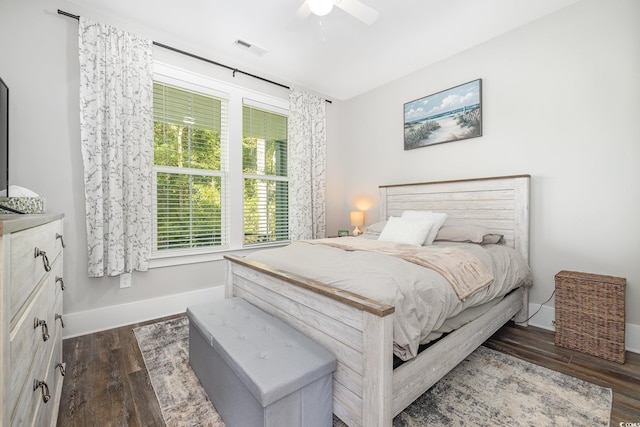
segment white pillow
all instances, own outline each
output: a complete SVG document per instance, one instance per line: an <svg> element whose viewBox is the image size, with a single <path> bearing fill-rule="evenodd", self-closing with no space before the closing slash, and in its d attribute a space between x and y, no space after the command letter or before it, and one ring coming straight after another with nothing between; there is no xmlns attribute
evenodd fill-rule
<svg viewBox="0 0 640 427"><path fill-rule="evenodd" d="M429 232L434 224L434 221L420 220L405 220L399 217L390 217L387 222L378 239L377 240L398 243L403 243L421 246Z"/></svg>
<svg viewBox="0 0 640 427"><path fill-rule="evenodd" d="M447 218L447 213L439 213L428 211L403 211L401 218L407 220L423 220L432 221L434 224L430 230L423 243L424 246L431 245L435 239L438 232L445 222Z"/></svg>

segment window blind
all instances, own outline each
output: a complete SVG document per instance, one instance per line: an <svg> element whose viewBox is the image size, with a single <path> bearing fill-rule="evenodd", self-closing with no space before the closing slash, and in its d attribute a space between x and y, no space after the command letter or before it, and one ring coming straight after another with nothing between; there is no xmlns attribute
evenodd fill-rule
<svg viewBox="0 0 640 427"><path fill-rule="evenodd" d="M288 164L287 116L246 105L243 105L243 146L244 210L244 244L248 245L289 240Z"/></svg>
<svg viewBox="0 0 640 427"><path fill-rule="evenodd" d="M226 192L226 173L228 137L227 100L157 82L154 82L154 202L156 210L154 228L154 251L186 250L227 245L227 222L226 217L228 198Z"/></svg>

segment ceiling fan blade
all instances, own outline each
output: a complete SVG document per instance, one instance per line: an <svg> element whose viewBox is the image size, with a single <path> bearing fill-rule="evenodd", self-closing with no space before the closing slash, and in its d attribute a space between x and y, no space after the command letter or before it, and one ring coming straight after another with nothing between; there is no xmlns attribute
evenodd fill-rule
<svg viewBox="0 0 640 427"><path fill-rule="evenodd" d="M336 6L353 16L366 24L370 25L374 23L379 16L379 12L370 7L363 3L359 0L335 0L335 6Z"/></svg>
<svg viewBox="0 0 640 427"><path fill-rule="evenodd" d="M311 11L306 0L305 0L295 14L291 21L287 25L287 29L292 31L300 29L304 23L311 14Z"/></svg>

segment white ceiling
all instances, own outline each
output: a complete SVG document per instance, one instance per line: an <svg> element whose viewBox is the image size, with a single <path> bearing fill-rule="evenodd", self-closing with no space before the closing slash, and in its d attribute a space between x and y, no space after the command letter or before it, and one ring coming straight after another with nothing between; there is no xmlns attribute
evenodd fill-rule
<svg viewBox="0 0 640 427"><path fill-rule="evenodd" d="M152 30L156 34L166 34L166 39L155 40L287 85L307 88L331 99L346 100L556 11L579 0L361 0L381 13L376 22L369 27L337 8L321 20L313 15L300 27L292 30L291 22L303 0L71 0L71 2ZM234 44L238 38L266 49L267 53L260 57Z"/></svg>

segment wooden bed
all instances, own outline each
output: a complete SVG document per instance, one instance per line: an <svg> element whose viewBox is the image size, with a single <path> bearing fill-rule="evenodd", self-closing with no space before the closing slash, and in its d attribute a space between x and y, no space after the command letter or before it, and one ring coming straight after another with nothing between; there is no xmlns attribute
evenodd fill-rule
<svg viewBox="0 0 640 427"><path fill-rule="evenodd" d="M472 352L504 324L515 316L517 322L526 322L528 315L528 294L525 288L516 289L484 315L442 338L413 359L393 369L393 348L392 335L394 307L240 257L227 256L226 297L240 296L269 313L273 314L332 351L338 359L338 368L334 374L333 413L350 426L391 426L393 418ZM477 224L504 235L507 245L516 248L528 262L529 200L529 175L386 186L380 186L380 219L399 215L405 210L431 210L449 214L448 224Z"/></svg>

